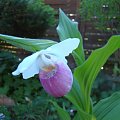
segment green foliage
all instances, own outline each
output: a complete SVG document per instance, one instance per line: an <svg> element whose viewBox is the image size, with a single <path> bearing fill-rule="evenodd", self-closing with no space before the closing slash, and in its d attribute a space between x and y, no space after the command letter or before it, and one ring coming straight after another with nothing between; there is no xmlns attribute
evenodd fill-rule
<svg viewBox="0 0 120 120"><path fill-rule="evenodd" d="M93 24L95 24L96 28L106 31L114 32L114 33L118 34L120 31L120 4L119 0L93 0L95 1L89 0L82 0L80 4L80 14L81 18L85 21L92 21L90 22L94 21Z"/></svg>
<svg viewBox="0 0 120 120"><path fill-rule="evenodd" d="M28 81L27 80L25 81L21 80L21 77L18 77L14 78L11 73L12 73L13 69L15 69L15 68L17 64L15 63L20 63L19 58L16 57L10 53L4 52L0 52L0 56L1 60L0 61L0 65L1 67L5 66L7 66L3 68L5 69L1 69L0 67L0 77L1 75L0 80L0 87L4 89L2 90L1 88L0 94L4 94L13 98L15 101L20 102L25 102L25 98L23 97L27 96L25 97L30 97L30 99L33 99L35 94L38 95L40 94L36 93L33 93L36 91L40 89L41 89L40 86L39 81L35 78L34 80L32 79Z"/></svg>
<svg viewBox="0 0 120 120"><path fill-rule="evenodd" d="M6 52L0 51L0 91L0 96L3 95L5 95L9 97L13 100L15 101L15 106L8 107L4 106L0 106L0 113L2 113L6 116L5 119L5 120L9 120L13 119L18 120L44 120L42 119L47 120L58 120L58 118L55 111L55 108L49 104L48 103L49 101L47 100L52 99L44 92L43 88L42 88L38 78L37 77L29 79L30 80L22 80L22 78L21 76L15 77L12 76L12 72L17 66L17 65L20 61L20 59L14 55L8 52Z"/></svg>
<svg viewBox="0 0 120 120"><path fill-rule="evenodd" d="M10 113L6 107L4 106L0 106L0 113L4 113L5 117L5 120L10 120L11 116L10 118ZM3 120L4 120L4 119L3 118Z"/></svg>
<svg viewBox="0 0 120 120"><path fill-rule="evenodd" d="M85 58L84 54L83 45L82 37L78 29L78 23L76 22L72 22L64 13L60 8L59 19L59 23L57 29L58 34L61 41L66 39L69 38L79 38L80 40L80 44L79 46L73 53L75 59L77 64L79 65L83 63L85 59L84 56Z"/></svg>
<svg viewBox="0 0 120 120"><path fill-rule="evenodd" d="M111 97L101 100L97 105L95 105L94 109L94 113L96 116L97 120L119 120L120 118L120 92L118 92L114 93Z"/></svg>
<svg viewBox="0 0 120 120"><path fill-rule="evenodd" d="M56 102L52 102L56 108L59 116L60 118L60 120L71 120L70 116L67 111L60 107Z"/></svg>
<svg viewBox="0 0 120 120"><path fill-rule="evenodd" d="M39 39L35 39L23 38L11 36L0 34L0 38L1 40L5 40L6 42L11 43L11 44L24 49L28 51L35 52L40 50L45 49L50 46L56 43L58 43L51 40Z"/></svg>
<svg viewBox="0 0 120 120"><path fill-rule="evenodd" d="M75 83L74 81L73 87L70 93L66 97L75 105L78 112L77 114L80 114L79 119L84 120L96 119L95 118L93 114L92 116L92 108L93 108L90 96L91 91L93 83L98 74L101 69L101 68L105 63L109 56L113 53L119 48L120 48L120 36L115 36L111 37L108 43L102 48L95 50L84 63L84 61L81 62L82 65L81 65L75 69L74 76L77 81L78 81L79 85L79 87L77 87L78 85L74 87ZM74 29L75 26L74 25L74 23L69 20L64 13L60 11L60 19L59 24L57 29L61 40L63 40L66 38L72 37L76 37L80 39L82 39L81 38L77 36L78 32L76 29ZM82 53L76 52L77 56L79 56L82 58L83 58ZM79 95L77 91L77 89L80 93ZM71 28L73 25L74 27ZM71 34L74 33L73 35ZM80 62L80 59L79 60Z"/></svg>
<svg viewBox="0 0 120 120"><path fill-rule="evenodd" d="M55 13L53 9L49 6L44 4L45 3L41 0L0 0L0 33L6 34L23 37L37 38L43 36L44 33L47 28L55 23L55 21L54 17Z"/></svg>
<svg viewBox="0 0 120 120"><path fill-rule="evenodd" d="M49 119L51 120L50 116L51 117L53 116L52 120L53 119L57 119L57 116L56 116L50 112L48 107L52 107L49 105L48 104L48 97L46 100L46 97L39 97L35 96L37 97L32 101L33 102L26 105L27 104L21 104L17 105L14 107L13 108L14 113L15 111L15 116L14 114L13 119L14 117L19 120L25 120L23 119L28 120L45 120Z"/></svg>
<svg viewBox="0 0 120 120"><path fill-rule="evenodd" d="M85 120L83 119L87 120L91 119L92 116L85 112L84 99L82 99L84 95L82 95L82 92L79 85L78 81L74 79L74 80L73 84L72 89L65 97L72 103L73 103L73 104L76 108L77 112L75 116L74 115L74 120L80 120L78 119Z"/></svg>
<svg viewBox="0 0 120 120"><path fill-rule="evenodd" d="M108 97L115 92L120 90L119 87L120 86L119 79L120 76L119 75L117 76L116 77L114 73L108 73L110 74L106 73L109 71L103 70L102 70L97 77L93 85L92 92L91 96L92 96L93 103L95 104L100 100ZM105 68L106 70L106 65Z"/></svg>
<svg viewBox="0 0 120 120"><path fill-rule="evenodd" d="M18 104L12 107L1 106L0 109L0 113L3 113L5 116L5 120L13 120L11 119L20 120L51 120L55 119L53 120L58 120L58 118L56 114L55 109L52 107L54 106L48 105L48 101L46 101L45 102L46 97L41 98L43 97L36 98L38 97L36 97L34 101L32 103L22 104ZM48 98L46 99L48 100ZM44 101L41 101L42 100Z"/></svg>
<svg viewBox="0 0 120 120"><path fill-rule="evenodd" d="M119 48L120 48L120 36L114 36L112 37L111 37L108 43L102 48L96 50L92 52L92 53L86 61L80 66L75 69L74 77L75 75L75 77L78 81L82 92L81 94L83 95L81 99L83 99L83 105L85 105L86 111L90 112L91 114L91 102L90 95L93 83L98 74L101 69L101 68L105 63L109 56Z"/></svg>
<svg viewBox="0 0 120 120"><path fill-rule="evenodd" d="M95 115L96 115L98 120L102 118L102 120L115 120L113 119L115 118L118 119L119 117L120 116L116 114L118 114L119 114L119 110L117 111L113 109L118 109L115 107L119 106L119 102L118 104L117 101L118 98L119 100L120 93L115 91L119 91L120 89L119 76L120 74L117 75L117 77L115 73L114 75L114 70L112 76L110 75L108 75L104 72L106 71L101 71L101 72L97 78L93 87L92 93L92 97L95 105L93 110ZM108 102L109 103L107 108L107 105L105 108L105 106ZM113 95L110 97L109 97L112 93ZM115 106L115 105L117 102L117 106ZM116 115L116 118L114 115L115 113ZM113 107L112 105L113 103ZM112 117L114 116L114 118ZM110 98L107 98L108 97ZM104 99L105 98L107 99ZM104 100L101 100L102 99Z"/></svg>

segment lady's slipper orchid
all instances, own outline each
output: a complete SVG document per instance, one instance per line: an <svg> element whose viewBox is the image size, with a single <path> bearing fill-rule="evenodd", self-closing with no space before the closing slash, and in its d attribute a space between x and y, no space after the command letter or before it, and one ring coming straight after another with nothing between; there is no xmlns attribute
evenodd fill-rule
<svg viewBox="0 0 120 120"><path fill-rule="evenodd" d="M39 74L40 81L46 92L55 97L59 97L63 96L69 92L72 86L73 80L72 72L71 71L67 64L67 59L66 61L65 56L68 56L72 51L78 47L79 43L80 40L76 38L69 38L59 43L47 48L47 49L39 51L25 58L19 65L17 69L17 70L12 73L14 75L20 75L18 74L22 73L24 79L26 79L34 76L35 74Z"/></svg>

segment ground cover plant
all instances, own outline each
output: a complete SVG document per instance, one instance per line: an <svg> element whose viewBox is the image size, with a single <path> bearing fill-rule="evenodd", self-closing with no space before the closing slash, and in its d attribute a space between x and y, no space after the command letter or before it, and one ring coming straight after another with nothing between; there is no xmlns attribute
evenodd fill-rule
<svg viewBox="0 0 120 120"><path fill-rule="evenodd" d="M10 52L4 51L0 51L0 74L0 114L3 113L5 117L4 119L7 120L13 120L11 119L20 120L34 120L41 120L45 119L45 120L49 119L51 120L55 119L57 120L57 115L53 114L55 113L55 108L49 104L46 100L50 98L50 96L44 92L40 84L39 85L39 81L36 76L34 79L31 79L24 81L21 76L16 77L18 78L13 77L11 73L12 73L13 69L20 63L21 59ZM47 114L46 112L47 110Z"/></svg>

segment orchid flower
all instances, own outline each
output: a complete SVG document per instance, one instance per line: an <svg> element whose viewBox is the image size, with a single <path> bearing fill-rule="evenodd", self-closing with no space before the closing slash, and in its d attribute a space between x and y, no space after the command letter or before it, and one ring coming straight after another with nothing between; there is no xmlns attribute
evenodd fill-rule
<svg viewBox="0 0 120 120"><path fill-rule="evenodd" d="M68 56L72 51L78 47L79 43L80 40L77 38L70 38L51 46L44 50L39 51L25 58L18 66L16 70L11 74L16 75L20 75L18 74L22 73L24 79L27 79L34 76L35 74L39 74L39 78L43 87L44 88L46 92L55 97L59 97L63 96L69 92L72 86L73 80L72 72L71 71L67 64L67 59L66 61L65 56Z"/></svg>

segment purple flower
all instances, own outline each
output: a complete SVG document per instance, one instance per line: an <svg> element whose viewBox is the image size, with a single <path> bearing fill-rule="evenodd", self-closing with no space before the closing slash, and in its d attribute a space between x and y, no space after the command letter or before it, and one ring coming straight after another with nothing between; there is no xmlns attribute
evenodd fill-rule
<svg viewBox="0 0 120 120"><path fill-rule="evenodd" d="M69 38L48 48L44 50L39 51L35 53L30 56L26 57L19 65L17 69L17 70L12 73L14 75L20 75L18 74L22 73L24 79L26 79L34 76L35 74L39 74L40 81L46 92L55 97L59 97L63 96L69 92L72 86L73 80L72 72L71 71L67 64L67 59L66 61L65 56L68 56L72 51L78 47L79 43L80 40L76 38Z"/></svg>
<svg viewBox="0 0 120 120"><path fill-rule="evenodd" d="M56 68L50 71L51 72L42 71L39 73L39 77L42 85L44 88L46 92L55 97L59 97L63 96L69 92L72 86L73 80L73 78L72 73L70 69L65 63L61 62L56 62L55 67Z"/></svg>

